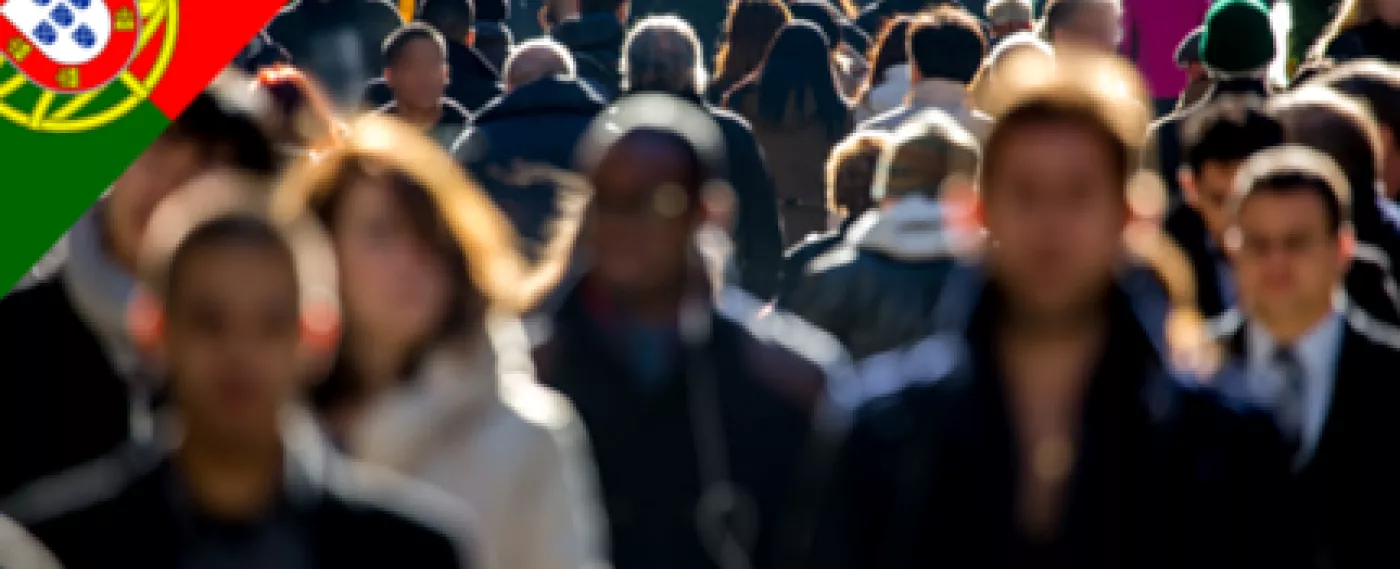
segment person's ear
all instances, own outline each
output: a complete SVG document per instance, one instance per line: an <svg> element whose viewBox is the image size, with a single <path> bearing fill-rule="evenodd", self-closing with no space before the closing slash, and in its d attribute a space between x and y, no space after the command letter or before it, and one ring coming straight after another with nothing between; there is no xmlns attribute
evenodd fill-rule
<svg viewBox="0 0 1400 569"><path fill-rule="evenodd" d="M382 75L384 79L386 84L392 89L394 84L394 79L393 74L391 68L386 66L384 70Z"/></svg>
<svg viewBox="0 0 1400 569"><path fill-rule="evenodd" d="M1178 182L1183 191L1183 200L1194 208L1199 201L1199 192L1196 178L1191 170L1188 166L1183 165L1177 172L1177 176Z"/></svg>
<svg viewBox="0 0 1400 569"><path fill-rule="evenodd" d="M326 376L333 366L340 343L342 331L342 315L338 298L334 293L326 292L305 295L299 320L300 328L300 355L305 375L313 381L318 381Z"/></svg>
<svg viewBox="0 0 1400 569"><path fill-rule="evenodd" d="M476 37L476 30L473 29L468 31L464 38L464 42L466 46L470 47L474 46Z"/></svg>
<svg viewBox="0 0 1400 569"><path fill-rule="evenodd" d="M1354 230L1351 226L1346 226L1339 230L1338 242L1339 264L1339 270L1344 274L1348 269L1351 263L1357 247L1357 241Z"/></svg>
<svg viewBox="0 0 1400 569"><path fill-rule="evenodd" d="M164 306L153 293L144 287L138 286L128 303L126 314L126 324L128 333L139 354L148 361L161 363L164 359L165 311Z"/></svg>

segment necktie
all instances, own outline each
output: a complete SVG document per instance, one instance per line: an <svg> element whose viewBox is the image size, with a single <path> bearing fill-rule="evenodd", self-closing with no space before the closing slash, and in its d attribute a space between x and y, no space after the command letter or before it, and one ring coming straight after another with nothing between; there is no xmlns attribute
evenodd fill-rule
<svg viewBox="0 0 1400 569"><path fill-rule="evenodd" d="M1279 428L1285 439L1293 448L1297 448L1302 439L1304 423L1304 394L1305 372L1301 363L1293 349L1288 347L1281 347L1275 352L1273 361L1281 383L1275 411Z"/></svg>

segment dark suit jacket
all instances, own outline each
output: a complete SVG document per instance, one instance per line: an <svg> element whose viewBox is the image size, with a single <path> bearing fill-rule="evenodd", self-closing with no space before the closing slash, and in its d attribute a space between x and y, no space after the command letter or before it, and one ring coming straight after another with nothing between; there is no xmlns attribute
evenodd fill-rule
<svg viewBox="0 0 1400 569"><path fill-rule="evenodd" d="M1395 381L1395 370L1400 369L1400 332L1354 309L1348 315L1336 372L1333 396L1320 439L1313 455L1297 475L1297 495L1291 499L1300 508L1308 545L1318 568L1400 567L1400 553L1393 546L1400 531L1400 520L1394 513L1400 510L1400 464L1392 454L1400 443L1400 424L1395 419L1394 404L1400 400L1400 382ZM1246 319L1233 312L1222 319L1217 334L1239 367L1246 361Z"/></svg>
<svg viewBox="0 0 1400 569"><path fill-rule="evenodd" d="M153 569L177 569L190 525L170 482L175 475L169 453L147 446L129 445L103 458L35 484L3 504L4 510L56 555L65 569L102 569L114 567ZM284 492L299 532L305 535L312 567L329 569L351 567L400 567L458 569L471 566L467 544L453 536L466 534L465 510L457 510L454 501L433 491L333 455L327 447L317 451L302 449L289 452L289 458L297 466L294 489L290 482Z"/></svg>
<svg viewBox="0 0 1400 569"><path fill-rule="evenodd" d="M1176 205L1164 222L1164 228L1186 255L1192 266L1197 296L1197 307L1206 318L1215 318L1230 308L1226 303L1224 294L1220 287L1220 278L1221 262L1220 253L1208 243L1208 231L1199 214L1184 203Z"/></svg>
<svg viewBox="0 0 1400 569"><path fill-rule="evenodd" d="M1113 294L1109 340L1086 395L1078 458L1069 479L1059 536L1046 545L1031 545L1022 537L1015 520L1018 454L992 337L1000 301L993 295L964 299L975 306L965 332L927 340L908 353L889 379L862 374L862 384L885 387L861 405L839 458L808 567L825 569L942 567L947 568L1259 568L1292 567L1290 524L1282 508L1287 481L1287 456L1268 417L1219 398L1167 372L1122 291Z"/></svg>

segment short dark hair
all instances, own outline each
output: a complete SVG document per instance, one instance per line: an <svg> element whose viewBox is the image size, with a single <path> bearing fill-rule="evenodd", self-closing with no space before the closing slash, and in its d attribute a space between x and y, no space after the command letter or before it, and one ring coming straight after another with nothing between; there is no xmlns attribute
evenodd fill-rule
<svg viewBox="0 0 1400 569"><path fill-rule="evenodd" d="M1135 149L1117 135L1110 110L1097 100L1085 95L1065 93L1047 93L1036 97L1026 99L1007 111L995 122L983 148L980 177L984 192L1000 168L1001 150L1008 138L1017 131L1031 126L1062 125L1085 129L1103 142L1111 157L1111 167L1116 179L1126 188L1134 167ZM1125 192L1121 197L1126 198Z"/></svg>
<svg viewBox="0 0 1400 569"><path fill-rule="evenodd" d="M837 9L825 0L791 0L789 4L789 9L794 20L806 21L815 24L825 37L828 46L834 48L842 42L841 16Z"/></svg>
<svg viewBox="0 0 1400 569"><path fill-rule="evenodd" d="M162 139L196 144L209 157L226 156L235 168L252 173L266 175L274 175L278 167L277 155L271 133L271 108L260 103L261 98L247 96L234 90L247 88L247 82L216 82L194 98L161 135Z"/></svg>
<svg viewBox="0 0 1400 569"><path fill-rule="evenodd" d="M1350 222L1350 208L1337 189L1332 188L1323 176L1303 170L1284 170L1256 178L1236 196L1237 203L1241 204L1251 196L1263 194L1313 194L1323 203L1328 230L1335 233L1345 224Z"/></svg>
<svg viewBox="0 0 1400 569"><path fill-rule="evenodd" d="M1391 131L1393 136L1400 137L1400 66L1384 63L1377 60L1362 60L1347 63L1332 70L1317 78L1320 83L1341 92L1365 100L1378 123Z"/></svg>
<svg viewBox="0 0 1400 569"><path fill-rule="evenodd" d="M173 298L185 265L197 252L219 246L236 245L250 247L270 252L285 260L294 282L297 274L295 259L292 247L283 234L267 219L249 213L232 213L212 218L197 225L187 233L171 253L164 271L164 280L158 286L166 300Z"/></svg>
<svg viewBox="0 0 1400 569"><path fill-rule="evenodd" d="M1200 174L1206 162L1223 162L1230 163L1244 160L1261 150L1283 144L1285 140L1285 131L1279 121L1265 112L1262 100L1225 95L1200 107L1187 119L1182 130L1182 147L1185 161L1193 174Z"/></svg>
<svg viewBox="0 0 1400 569"><path fill-rule="evenodd" d="M1283 125L1288 142L1312 147L1330 156L1340 167L1347 178L1354 203L1363 204L1376 200L1375 186L1382 163L1383 143L1375 121L1362 102L1324 87L1310 86L1301 90L1271 98L1269 102L1269 110Z"/></svg>
<svg viewBox="0 0 1400 569"><path fill-rule="evenodd" d="M1043 39L1049 41L1053 38L1056 30L1074 18L1085 9L1091 6L1104 5L1118 5L1118 0L1048 0L1044 6L1041 27L1044 33Z"/></svg>
<svg viewBox="0 0 1400 569"><path fill-rule="evenodd" d="M431 26L421 22L410 22L391 33L385 41L382 50L386 66L392 67L397 65L409 45L414 41L423 40L432 42L445 61L447 56L446 44L442 34Z"/></svg>
<svg viewBox="0 0 1400 569"><path fill-rule="evenodd" d="M475 0L424 0L415 19L436 26L448 26L461 29L469 29L475 24L477 17ZM450 33L450 30L438 29L443 33ZM459 40L463 38L455 38Z"/></svg>
<svg viewBox="0 0 1400 569"><path fill-rule="evenodd" d="M477 21L484 22L504 22L510 17L510 4L509 0L472 0L476 12L475 17Z"/></svg>
<svg viewBox="0 0 1400 569"><path fill-rule="evenodd" d="M614 13L623 7L629 0L578 0L578 9L580 13L590 13L594 12L609 13Z"/></svg>
<svg viewBox="0 0 1400 569"><path fill-rule="evenodd" d="M915 20L908 32L907 54L913 66L925 80L934 78L951 80L966 84L973 80L987 54L987 40L979 22L972 14L963 8L952 6L940 6L925 17Z"/></svg>

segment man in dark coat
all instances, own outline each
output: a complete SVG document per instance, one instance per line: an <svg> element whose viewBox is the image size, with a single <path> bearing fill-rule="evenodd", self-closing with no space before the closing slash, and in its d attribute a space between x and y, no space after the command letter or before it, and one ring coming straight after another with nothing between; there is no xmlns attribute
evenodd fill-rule
<svg viewBox="0 0 1400 569"><path fill-rule="evenodd" d="M1202 29L1200 43L1201 60L1215 84L1203 98L1206 102L1225 95L1251 94L1266 97L1270 90L1267 83L1268 69L1275 56L1272 26L1267 9L1257 0L1224 0L1213 6ZM1169 196L1174 203L1181 200L1181 188L1177 177L1182 161L1181 131L1187 119L1202 105L1198 104L1169 114L1152 125L1148 137L1149 144L1143 158L1146 166L1157 170L1169 189Z"/></svg>
<svg viewBox="0 0 1400 569"><path fill-rule="evenodd" d="M673 16L662 16L643 20L634 27L625 44L623 68L627 93L658 92L682 98L703 111L720 127L725 151L725 169L721 178L728 182L733 193L735 210L732 222L734 250L733 258L739 285L761 299L767 300L776 296L780 279L782 247L781 228L778 219L776 191L773 178L751 129L746 121L731 111L716 108L704 101L704 67L699 43L688 23Z"/></svg>
<svg viewBox="0 0 1400 569"><path fill-rule="evenodd" d="M834 335L856 360L919 340L930 332L930 321L948 275L958 262L954 259L963 238L950 213L958 196L972 196L979 151L974 137L959 126L953 118L939 110L927 110L910 118L910 124L891 142L870 193L880 207L863 215L848 232L842 242L807 266L805 277L790 297L781 299L778 305Z"/></svg>
<svg viewBox="0 0 1400 569"><path fill-rule="evenodd" d="M1224 251L1227 209L1236 174L1244 161L1256 152L1285 143L1283 126L1264 111L1262 99L1251 95L1226 95L1217 97L1196 110L1187 121L1183 132L1184 164L1178 179L1184 191L1184 202L1173 206L1165 221L1165 229L1186 254L1193 267L1198 308L1204 317L1213 319L1235 305L1236 295L1233 276Z"/></svg>
<svg viewBox="0 0 1400 569"><path fill-rule="evenodd" d="M504 74L505 63L515 43L515 37L508 24L511 12L510 0L473 0L476 14L476 21L472 28L473 34L473 45L495 69Z"/></svg>
<svg viewBox="0 0 1400 569"><path fill-rule="evenodd" d="M386 63L385 80L394 96L393 100L378 109L379 113L390 114L422 130L444 147L449 147L471 122L470 114L458 102L445 95L449 79L446 43L442 35L430 26L415 21L396 31L385 43L384 54Z"/></svg>
<svg viewBox="0 0 1400 569"><path fill-rule="evenodd" d="M1297 492L1288 502L1301 509L1309 558L1316 567L1354 568L1400 565L1400 557L1391 545L1400 523L1391 513L1400 507L1400 489L1395 484L1400 468L1384 449L1394 448L1400 436L1390 403L1400 396L1400 385L1390 379L1400 363L1400 331L1379 322L1354 306L1340 306L1334 302L1355 243L1348 221L1348 183L1340 168L1328 156L1302 146L1283 146L1257 154L1245 165L1231 202L1229 222L1239 237L1234 261L1240 287L1250 303L1222 319L1219 334L1234 367L1244 372L1229 375L1237 381L1219 383L1221 389L1235 391L1266 404L1293 449Z"/></svg>
<svg viewBox="0 0 1400 569"><path fill-rule="evenodd" d="M381 50L384 40L404 23L396 7L387 0L296 0L281 11L267 27L267 33L290 54L293 64L314 76L337 104L346 110L357 106L363 85L383 69Z"/></svg>
<svg viewBox="0 0 1400 569"><path fill-rule="evenodd" d="M999 117L986 146L980 178L983 224L997 245L984 257L982 270L950 280L934 318L936 334L908 349L869 358L857 370L865 391L837 396L859 408L837 465L809 568L985 567L1168 568L1297 567L1286 498L1287 458L1267 416L1247 413L1171 373L1134 297L1117 283L1129 210L1126 195L1135 143L1105 112L1146 114L1147 109L1131 102L1115 105L1070 82L1083 75L1068 67L1051 96L1024 97Z"/></svg>
<svg viewBox="0 0 1400 569"><path fill-rule="evenodd" d="M704 113L673 97L654 94L626 97L590 131L587 173L595 190L580 245L593 262L584 277L567 295L554 317L552 337L536 353L540 381L568 397L585 426L594 452L611 541L611 559L616 569L755 567L779 567L790 506L824 384L823 370L784 345L796 335L734 321L718 310L694 243L708 214L701 193L721 160L721 135Z"/></svg>
<svg viewBox="0 0 1400 569"><path fill-rule="evenodd" d="M0 300L0 359L7 367L0 385L0 457L0 497L31 481L93 459L141 432L148 414L148 385L130 336L127 319L128 303L134 292L139 245L154 207L171 192L204 169L224 165L270 175L275 171L273 147L265 126L265 109L249 105L247 78L224 77L196 98L111 187L105 197L75 223L61 246L66 255L51 273Z"/></svg>
<svg viewBox="0 0 1400 569"><path fill-rule="evenodd" d="M585 131L605 105L593 90L576 78L572 57L564 47L546 38L523 43L508 62L505 72L507 93L482 109L473 126L453 144L453 154L484 188L511 221L523 240L522 248L529 258L540 258L552 237L550 224L558 215L560 182L551 178L550 173L574 171L576 151Z"/></svg>
<svg viewBox="0 0 1400 569"><path fill-rule="evenodd" d="M608 101L620 94L620 80L619 63L625 32L624 24L629 18L629 0L578 0L578 15L561 22L551 30L551 36L570 49L577 63L579 76L588 81Z"/></svg>
<svg viewBox="0 0 1400 569"><path fill-rule="evenodd" d="M449 75L446 96L460 104L470 112L474 112L502 93L499 73L471 43L475 13L470 0L427 0L420 9L416 19L436 29L445 38ZM364 104L371 108L378 108L388 103L394 96L382 76L369 81L362 94Z"/></svg>
<svg viewBox="0 0 1400 569"><path fill-rule="evenodd" d="M308 417L288 412L305 385L303 347L326 344L304 343L302 292L314 278L296 268L335 263L327 243L315 250L318 264L299 266L300 256L313 253L308 244L297 243L256 212L217 211L184 224L192 205L180 203L185 212L161 211L162 229L171 231L173 252L151 262L148 282L165 322L148 340L160 347L180 424L178 441L134 443L104 458L41 481L8 500L2 508L47 547L66 569L141 567L151 569L191 569L221 567L336 568L401 566L446 569L470 567L467 508L439 493L337 456ZM262 192L264 181L242 186L237 178L196 181L201 191Z"/></svg>

